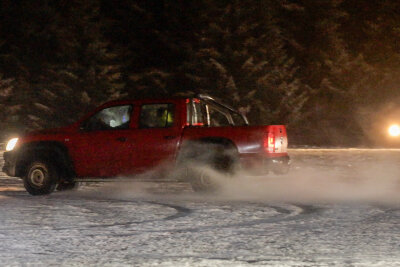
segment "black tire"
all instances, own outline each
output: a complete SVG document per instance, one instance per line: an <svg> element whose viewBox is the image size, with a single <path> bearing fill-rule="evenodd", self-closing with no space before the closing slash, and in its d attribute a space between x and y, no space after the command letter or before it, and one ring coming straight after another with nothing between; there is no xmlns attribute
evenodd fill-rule
<svg viewBox="0 0 400 267"><path fill-rule="evenodd" d="M232 175L238 162L237 151L234 147L221 144L211 143L198 143L191 146L192 148L184 153L185 157L180 160L185 163L187 179L191 184L192 188L195 192L214 192L218 190L221 184L213 176L220 174L225 175Z"/></svg>
<svg viewBox="0 0 400 267"><path fill-rule="evenodd" d="M79 187L79 183L77 182L70 181L72 182L70 182L64 181L60 182L59 182L56 188L57 191L64 191L77 190Z"/></svg>
<svg viewBox="0 0 400 267"><path fill-rule="evenodd" d="M44 160L36 160L27 167L25 176L23 178L25 188L29 194L34 195L45 195L49 194L53 192L56 186L58 178L58 174L56 169L53 165L48 162Z"/></svg>
<svg viewBox="0 0 400 267"><path fill-rule="evenodd" d="M207 167L201 167L197 168L191 168L188 170L188 174L191 186L193 190L193 191L198 192L205 193L216 192L220 188L220 184L216 181L214 177L208 173Z"/></svg>

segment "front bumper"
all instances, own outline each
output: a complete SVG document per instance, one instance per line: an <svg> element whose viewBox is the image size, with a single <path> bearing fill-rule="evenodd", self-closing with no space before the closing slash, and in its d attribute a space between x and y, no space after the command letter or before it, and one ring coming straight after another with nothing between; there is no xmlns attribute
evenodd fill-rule
<svg viewBox="0 0 400 267"><path fill-rule="evenodd" d="M9 152L4 152L3 156L4 158L4 165L1 170L9 176L13 176L13 178L16 174L16 154L12 151L7 151Z"/></svg>

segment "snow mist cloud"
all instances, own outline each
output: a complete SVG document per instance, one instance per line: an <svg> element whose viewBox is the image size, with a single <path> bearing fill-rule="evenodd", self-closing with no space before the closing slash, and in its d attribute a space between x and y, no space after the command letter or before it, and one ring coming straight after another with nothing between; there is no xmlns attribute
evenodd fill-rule
<svg viewBox="0 0 400 267"><path fill-rule="evenodd" d="M232 179L225 178L223 184L220 196L230 198L246 200L280 201L291 202L347 202L352 201L361 202L400 203L400 170L399 165L400 151L390 150L375 150L341 149L339 150L306 150L292 151L291 155L293 163L291 171L285 175L268 175L255 177L249 176L245 172L239 173Z"/></svg>
<svg viewBox="0 0 400 267"><path fill-rule="evenodd" d="M168 174L157 169L131 178L132 182L113 183L101 186L95 190L97 196L102 196L122 199L123 198L150 197L168 199L203 201L249 201L272 202L305 203L329 203L358 202L388 204L400 204L400 150L325 149L305 150L291 150L292 166L289 173L285 175L270 174L255 176L241 170L232 175L225 175L208 168L196 166L209 174L219 186L219 190L215 192L203 193L196 193L192 191L189 183L136 182L138 181L154 179L158 180L169 179L182 175L182 169Z"/></svg>

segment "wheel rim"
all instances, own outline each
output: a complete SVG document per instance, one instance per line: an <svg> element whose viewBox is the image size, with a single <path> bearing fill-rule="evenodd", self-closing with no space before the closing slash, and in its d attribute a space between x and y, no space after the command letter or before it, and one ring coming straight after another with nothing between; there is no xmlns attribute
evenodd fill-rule
<svg viewBox="0 0 400 267"><path fill-rule="evenodd" d="M45 172L41 169L34 169L30 174L29 179L32 184L33 185L39 187L43 186L45 178Z"/></svg>
<svg viewBox="0 0 400 267"><path fill-rule="evenodd" d="M206 171L202 170L200 176L200 183L205 186L208 187L212 186L213 184L213 183L209 175L206 174Z"/></svg>

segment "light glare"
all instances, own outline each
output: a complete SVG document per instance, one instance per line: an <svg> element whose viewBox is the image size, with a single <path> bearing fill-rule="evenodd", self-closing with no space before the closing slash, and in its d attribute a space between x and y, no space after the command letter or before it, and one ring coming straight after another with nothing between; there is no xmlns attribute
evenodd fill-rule
<svg viewBox="0 0 400 267"><path fill-rule="evenodd" d="M388 130L390 136L395 137L399 136L400 134L400 126L396 124L395 125L391 125Z"/></svg>
<svg viewBox="0 0 400 267"><path fill-rule="evenodd" d="M14 138L12 139L8 142L6 147L6 151L9 151L13 150L17 143L18 139L19 138Z"/></svg>

